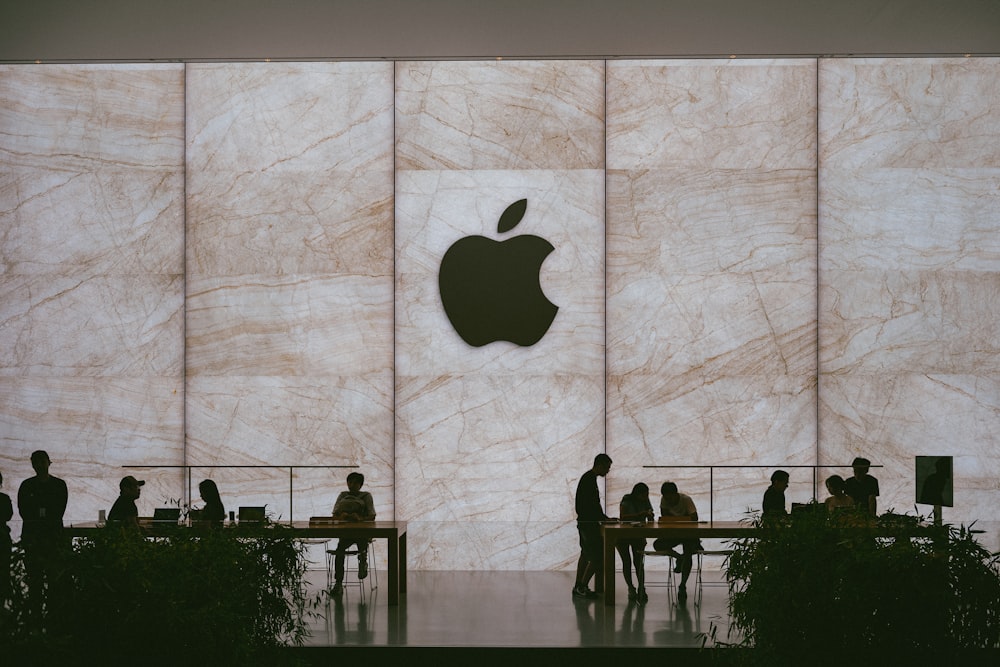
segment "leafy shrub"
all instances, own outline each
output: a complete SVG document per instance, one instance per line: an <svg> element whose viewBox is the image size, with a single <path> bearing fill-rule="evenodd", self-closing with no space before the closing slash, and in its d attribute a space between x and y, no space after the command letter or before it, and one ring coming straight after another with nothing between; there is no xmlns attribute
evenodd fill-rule
<svg viewBox="0 0 1000 667"><path fill-rule="evenodd" d="M874 523L850 516L819 513L780 523L753 521L760 531L758 537L732 540L733 552L726 563L730 594L731 630L743 635L738 645L754 649L745 656L754 662L781 664L792 659L828 653L840 659L847 653L859 656L941 655L963 649L992 649L1000 647L1000 555L992 555L977 542L970 528L945 526L919 537L885 537L918 533L915 518L889 514Z"/></svg>
<svg viewBox="0 0 1000 667"><path fill-rule="evenodd" d="M151 539L116 528L108 528L90 537L77 539L58 562L47 592L44 612L33 611L24 575L22 552L14 552L14 595L0 624L0 638L7 648L2 652L40 663L90 664L103 659L115 665L129 657L147 665L176 664L187 658L214 664L258 664L265 654L269 665L291 657L275 649L291 644L301 644L306 634L306 616L317 601L308 599L304 582L306 563L303 544L283 533L281 526L272 526L251 537L234 530L179 530L173 535Z"/></svg>

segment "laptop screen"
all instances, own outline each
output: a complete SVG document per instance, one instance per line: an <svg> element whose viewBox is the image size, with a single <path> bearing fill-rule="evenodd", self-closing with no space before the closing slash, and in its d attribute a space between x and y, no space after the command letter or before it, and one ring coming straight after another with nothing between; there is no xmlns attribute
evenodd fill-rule
<svg viewBox="0 0 1000 667"><path fill-rule="evenodd" d="M255 507L257 506L241 506L239 509L239 522L258 521L263 521L265 517L265 506Z"/></svg>
<svg viewBox="0 0 1000 667"><path fill-rule="evenodd" d="M180 516L180 508L154 508L153 521L161 521L177 523Z"/></svg>

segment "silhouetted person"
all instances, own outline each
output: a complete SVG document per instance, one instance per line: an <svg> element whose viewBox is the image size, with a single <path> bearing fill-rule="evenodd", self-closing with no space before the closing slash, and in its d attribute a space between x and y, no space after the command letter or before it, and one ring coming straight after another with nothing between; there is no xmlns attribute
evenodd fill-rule
<svg viewBox="0 0 1000 667"><path fill-rule="evenodd" d="M830 495L825 499L824 504L828 512L830 512L840 509L849 509L855 506L854 501L846 492L846 484L844 479L838 475L831 475L825 481L825 485Z"/></svg>
<svg viewBox="0 0 1000 667"><path fill-rule="evenodd" d="M372 497L370 493L361 491L364 481L364 475L358 472L352 472L347 477L348 490L340 493L334 505L332 514L335 520L348 521L373 521L376 516ZM352 540L340 538L338 542L335 557L335 582L332 593L339 596L343 591L344 565L345 553L351 545L357 545L359 562L358 567L358 578L363 579L367 577L368 571L368 540Z"/></svg>
<svg viewBox="0 0 1000 667"><path fill-rule="evenodd" d="M206 503L200 514L200 520L214 527L221 527L226 517L226 512L216 483L210 479L205 479L199 485L199 492L202 498Z"/></svg>
<svg viewBox="0 0 1000 667"><path fill-rule="evenodd" d="M575 497L575 506L581 553L578 564L575 584L572 593L574 597L593 599L599 597L603 584L603 539L600 522L610 520L605 514L601 502L597 479L604 476L609 472L612 462L610 456L602 453L595 457L592 468L583 474L577 486ZM589 582L596 574L599 591L589 590Z"/></svg>
<svg viewBox="0 0 1000 667"><path fill-rule="evenodd" d="M947 457L939 457L935 462L935 472L928 475L924 481L920 496L919 503L939 506L944 505L944 490L951 475L951 470L950 459Z"/></svg>
<svg viewBox="0 0 1000 667"><path fill-rule="evenodd" d="M786 471L782 470L775 470L770 477L771 483L764 493L762 505L762 514L764 518L772 518L783 517L787 515L785 499L785 490L787 489L790 477Z"/></svg>
<svg viewBox="0 0 1000 667"><path fill-rule="evenodd" d="M13 517L13 508L10 496L0 491L0 610L2 610L6 601L10 598L11 590L11 566L12 542L8 523ZM0 487L3 480L2 474L0 474Z"/></svg>
<svg viewBox="0 0 1000 667"><path fill-rule="evenodd" d="M666 538L658 538L653 543L654 550L672 553L676 560L675 572L680 573L681 577L678 589L678 599L683 600L687 597L686 586L692 567L692 559L694 553L701 550L701 542L697 539L693 539L677 541ZM679 492L676 484L672 482L664 482L661 487L661 501L660 506L661 520L670 521L698 521L698 514L694 503L690 496ZM682 547L682 553L678 554L674 549L679 543Z"/></svg>
<svg viewBox="0 0 1000 667"><path fill-rule="evenodd" d="M140 528L138 518L139 514L135 501L141 496L141 488L146 482L142 480L138 480L132 476L126 476L119 481L120 493L107 516L108 524L117 525L125 528L138 530Z"/></svg>
<svg viewBox="0 0 1000 667"><path fill-rule="evenodd" d="M645 591L644 556L646 541L643 537L630 540L620 540L615 544L623 563L623 574L628 590L628 600L633 601L645 602L649 599ZM620 502L620 520L625 521L650 521L655 517L649 498L649 487L644 483L640 482L635 485L630 493L625 495ZM638 583L638 589L633 583L632 568L633 562Z"/></svg>
<svg viewBox="0 0 1000 667"><path fill-rule="evenodd" d="M868 474L871 463L867 458L857 457L852 461L853 476L845 481L845 491L854 501L857 506L873 517L877 515L877 498L879 494L879 487L877 479Z"/></svg>
<svg viewBox="0 0 1000 667"><path fill-rule="evenodd" d="M37 450L31 454L31 464L36 474L22 482L18 491L18 511L23 521L21 539L21 545L24 551L27 580L33 606L37 611L41 609L45 595L45 590L53 585L61 559L68 544L63 535L63 518L68 500L68 490L64 481L49 474L50 458L44 450Z"/></svg>

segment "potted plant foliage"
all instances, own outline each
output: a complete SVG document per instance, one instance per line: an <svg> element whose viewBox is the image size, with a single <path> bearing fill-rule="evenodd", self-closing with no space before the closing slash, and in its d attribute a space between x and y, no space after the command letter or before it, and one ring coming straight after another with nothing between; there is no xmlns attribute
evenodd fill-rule
<svg viewBox="0 0 1000 667"><path fill-rule="evenodd" d="M888 513L874 522L853 514L814 512L791 520L767 521L753 517L758 535L731 541L732 553L727 559L726 574L729 585L730 641L718 644L751 649L738 652L741 661L756 664L896 664L901 657L926 659L963 652L1000 649L1000 556L981 547L970 528L949 526L921 528L918 518Z"/></svg>
<svg viewBox="0 0 1000 667"><path fill-rule="evenodd" d="M0 643L3 655L17 658L9 664L120 664L126 659L146 665L179 664L195 660L207 664L293 664L295 655L282 647L301 644L306 634L306 618L318 601L309 599L304 579L307 562L303 545L276 525L255 532L252 537L235 530L177 530L164 537L149 540L135 530L108 527L92 537L79 538L69 545L52 572L41 611L33 606L24 573L22 552L14 550L13 596L0 618Z"/></svg>

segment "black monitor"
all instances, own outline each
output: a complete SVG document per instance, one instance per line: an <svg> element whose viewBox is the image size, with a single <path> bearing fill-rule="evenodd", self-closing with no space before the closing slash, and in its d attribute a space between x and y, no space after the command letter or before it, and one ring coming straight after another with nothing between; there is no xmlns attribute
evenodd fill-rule
<svg viewBox="0 0 1000 667"><path fill-rule="evenodd" d="M920 504L947 507L953 507L953 456L917 456L915 464L916 484L916 503Z"/></svg>

